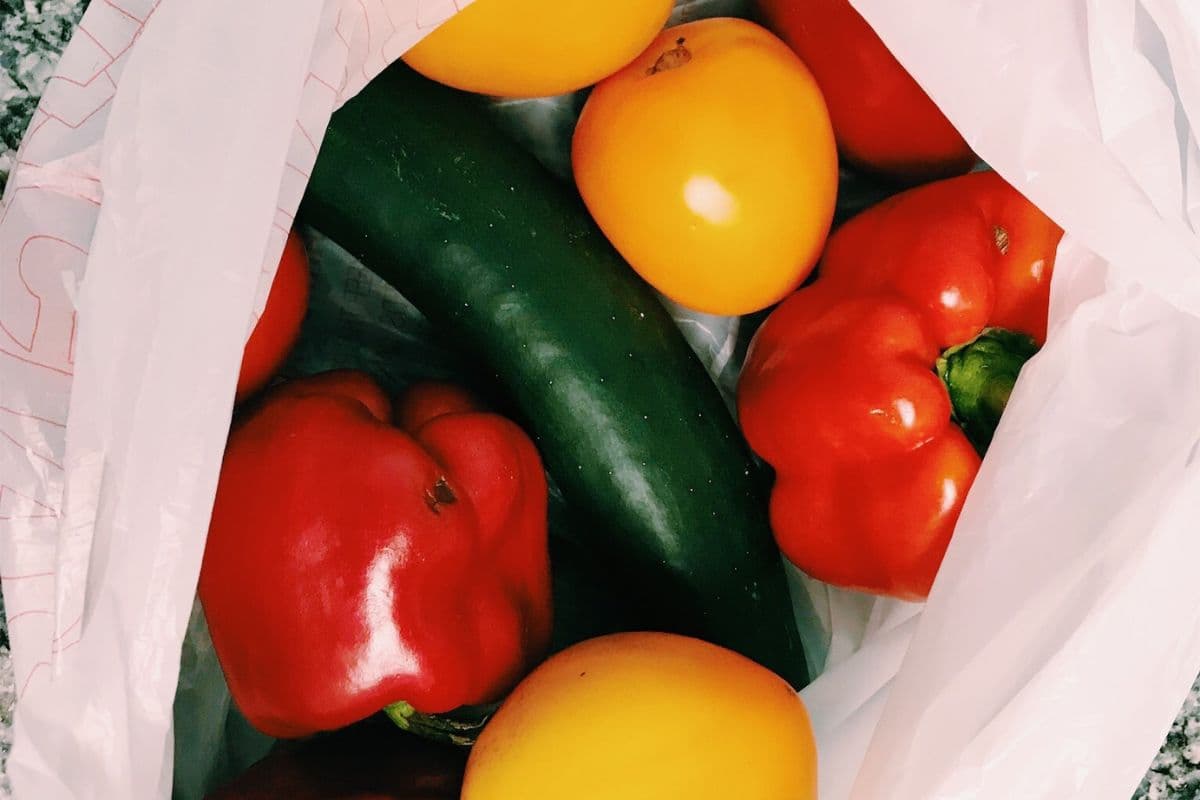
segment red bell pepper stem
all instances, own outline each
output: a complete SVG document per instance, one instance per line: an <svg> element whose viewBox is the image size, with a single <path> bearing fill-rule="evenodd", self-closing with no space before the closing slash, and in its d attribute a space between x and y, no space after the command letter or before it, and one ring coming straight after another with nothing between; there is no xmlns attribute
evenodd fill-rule
<svg viewBox="0 0 1200 800"><path fill-rule="evenodd" d="M387 706L384 710L387 715L398 727L427 739L464 747L472 746L488 721L498 708L498 704L465 707L445 714L423 714L408 703L402 701Z"/></svg>
<svg viewBox="0 0 1200 800"><path fill-rule="evenodd" d="M938 360L936 368L950 395L954 418L981 456L986 452L1022 367L1038 350L1038 344L1027 334L999 328L988 328L969 343L948 349Z"/></svg>

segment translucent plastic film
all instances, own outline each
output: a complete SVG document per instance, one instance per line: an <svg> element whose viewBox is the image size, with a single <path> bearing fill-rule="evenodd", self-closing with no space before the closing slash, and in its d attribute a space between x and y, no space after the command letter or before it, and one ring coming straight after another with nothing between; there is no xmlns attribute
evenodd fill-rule
<svg viewBox="0 0 1200 800"><path fill-rule="evenodd" d="M805 692L819 726L824 800L1127 798L1132 794L1200 667L1200 589L1190 569L1200 554L1195 532L1200 486L1195 458L1200 430L1200 289L1195 123L1200 109L1200 18L1194 5L1170 0L1071 0L1067 2L926 2L914 7L875 0L854 3L980 154L1067 230L1056 266L1049 342L1023 373L964 511L933 593L920 616L866 636L861 651L830 670Z"/></svg>

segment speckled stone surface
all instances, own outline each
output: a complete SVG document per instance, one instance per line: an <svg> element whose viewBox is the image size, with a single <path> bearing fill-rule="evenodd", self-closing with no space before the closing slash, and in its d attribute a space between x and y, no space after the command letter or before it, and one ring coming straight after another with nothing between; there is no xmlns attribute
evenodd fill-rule
<svg viewBox="0 0 1200 800"><path fill-rule="evenodd" d="M14 153L36 104L60 54L88 0L0 0L0 189L7 179ZM1197 800L1200 796L1200 684L1199 680L1189 694L1164 744L1135 795L1134 800ZM0 800L10 798L8 781L3 769L11 744L12 711L15 700L15 687L4 619L0 614Z"/></svg>
<svg viewBox="0 0 1200 800"><path fill-rule="evenodd" d="M44 87L86 4L86 0L0 0L0 190L6 183L16 149ZM5 619L0 613L0 800L8 800L11 792L5 766L12 741L12 719L16 693Z"/></svg>
<svg viewBox="0 0 1200 800"><path fill-rule="evenodd" d="M44 86L53 71L56 62L86 4L86 0L0 0L0 187L4 183L11 168L12 157Z"/></svg>

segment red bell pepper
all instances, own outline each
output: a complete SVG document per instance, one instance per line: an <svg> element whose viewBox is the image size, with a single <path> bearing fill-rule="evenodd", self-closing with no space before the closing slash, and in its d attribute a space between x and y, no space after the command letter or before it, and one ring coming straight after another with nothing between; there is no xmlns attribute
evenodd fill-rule
<svg viewBox="0 0 1200 800"><path fill-rule="evenodd" d="M367 376L347 370L294 381L269 394L231 433L221 472L198 589L216 650L235 702L254 727L280 738L340 728L396 703L428 715L496 700L545 652L552 624L547 546L547 487L540 458L529 438L509 420L476 410L464 394L435 386L418 387L400 406L396 428L389 399Z"/></svg>
<svg viewBox="0 0 1200 800"><path fill-rule="evenodd" d="M983 448L1022 364L1046 335L1049 284L1061 229L994 173L982 172L938 182L899 194L848 221L830 237L815 283L796 292L774 310L754 338L738 388L739 421L751 447L777 470L770 515L776 538L788 558L810 575L836 585L909 599L926 597L979 464L979 456L951 411ZM949 380L950 392L935 367Z"/></svg>
<svg viewBox="0 0 1200 800"><path fill-rule="evenodd" d="M758 0L766 23L796 52L812 72L826 101L842 158L855 166L911 182L961 174L970 170L977 160L969 145L848 0Z"/></svg>
<svg viewBox="0 0 1200 800"><path fill-rule="evenodd" d="M265 306L245 346L234 401L239 403L265 386L283 364L299 336L301 325L307 309L309 286L309 270L306 252L300 236L294 230L289 233Z"/></svg>

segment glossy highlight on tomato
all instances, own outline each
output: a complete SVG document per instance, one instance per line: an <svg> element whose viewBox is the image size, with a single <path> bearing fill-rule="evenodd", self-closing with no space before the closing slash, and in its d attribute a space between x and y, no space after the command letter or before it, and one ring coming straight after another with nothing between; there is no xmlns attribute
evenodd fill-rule
<svg viewBox="0 0 1200 800"><path fill-rule="evenodd" d="M782 41L760 26L738 19L716 17L666 29L640 57L596 87L586 103L574 135L572 158L576 182L587 207L608 238L643 279L676 302L693 309L716 314L746 314L776 303L803 281L817 261L832 219L838 176L836 149L827 111L812 75Z"/></svg>

